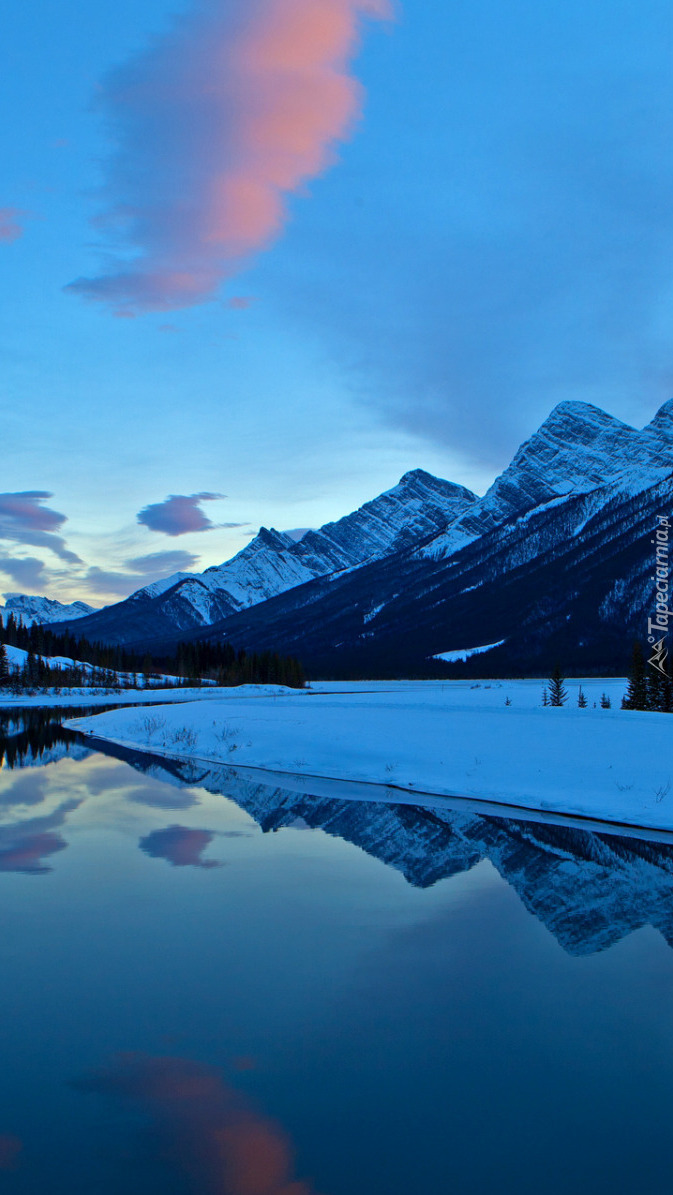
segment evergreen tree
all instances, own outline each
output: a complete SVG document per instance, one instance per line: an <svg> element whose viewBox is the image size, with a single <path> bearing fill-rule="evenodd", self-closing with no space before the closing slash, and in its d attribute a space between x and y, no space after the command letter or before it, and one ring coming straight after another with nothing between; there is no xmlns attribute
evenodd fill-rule
<svg viewBox="0 0 673 1195"><path fill-rule="evenodd" d="M647 676L647 709L660 712L670 712L673 698L671 677L651 667Z"/></svg>
<svg viewBox="0 0 673 1195"><path fill-rule="evenodd" d="M579 708L587 708L587 700L586 696L583 691L582 687L580 685L578 695L578 699L577 703Z"/></svg>
<svg viewBox="0 0 673 1195"><path fill-rule="evenodd" d="M542 702L543 707L549 706L549 699L547 687L543 687Z"/></svg>
<svg viewBox="0 0 673 1195"><path fill-rule="evenodd" d="M600 703L601 708L606 709L611 709L611 699L607 694L603 693L601 696Z"/></svg>
<svg viewBox="0 0 673 1195"><path fill-rule="evenodd" d="M622 709L644 710L649 708L650 694L648 690L648 682L644 657L641 645L636 641L633 647L631 667L629 675L627 690L622 702Z"/></svg>
<svg viewBox="0 0 673 1195"><path fill-rule="evenodd" d="M9 682L10 673L8 655L4 644L0 644L0 686L5 687Z"/></svg>
<svg viewBox="0 0 673 1195"><path fill-rule="evenodd" d="M565 679L563 675L559 664L556 664L549 679L549 702L551 706L558 707L563 706L567 700L568 694L564 684Z"/></svg>

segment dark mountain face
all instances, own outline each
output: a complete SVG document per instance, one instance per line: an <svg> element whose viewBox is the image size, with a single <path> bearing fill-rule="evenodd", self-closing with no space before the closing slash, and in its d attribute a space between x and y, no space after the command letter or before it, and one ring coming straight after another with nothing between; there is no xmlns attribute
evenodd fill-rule
<svg viewBox="0 0 673 1195"><path fill-rule="evenodd" d="M635 495L617 485L568 496L481 536L448 558L434 559L418 552L401 553L353 572L312 582L253 609L230 617L207 633L215 639L223 635L246 650L273 649L300 656L313 675L349 676L442 675L510 675L546 672L558 658L570 672L624 672L634 637L641 636L651 604L652 532L658 514L673 507L673 473L669 475ZM500 646L467 662L451 666L433 659L436 654L502 642Z"/></svg>

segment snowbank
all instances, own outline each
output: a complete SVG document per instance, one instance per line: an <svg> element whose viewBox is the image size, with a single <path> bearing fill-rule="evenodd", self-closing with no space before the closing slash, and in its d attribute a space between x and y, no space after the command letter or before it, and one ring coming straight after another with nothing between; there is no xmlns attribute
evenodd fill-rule
<svg viewBox="0 0 673 1195"><path fill-rule="evenodd" d="M559 709L541 707L542 681L506 682L410 682L315 686L313 692L247 695L240 690L205 695L205 700L175 708L154 709L151 715L124 709L67 723L70 727L124 745L164 754L266 769L279 773L373 783L420 793L468 797L533 810L557 812L638 827L673 830L673 765L670 748L673 715L621 711L618 707L625 681L567 681L571 704ZM588 709L578 709L575 702L580 682L588 700ZM603 692L612 699L613 709L599 708Z"/></svg>
<svg viewBox="0 0 673 1195"><path fill-rule="evenodd" d="M269 685L248 685L235 688L220 688L216 687L192 688L179 687L144 690L138 689L113 690L83 687L79 688L63 688L58 693L41 691L32 695L0 693L0 711L17 707L44 707L106 705L127 705L176 703L181 704L216 698L223 701L229 700L230 696L246 692L251 697L258 695L265 696L279 693L288 694L294 691L283 686Z"/></svg>

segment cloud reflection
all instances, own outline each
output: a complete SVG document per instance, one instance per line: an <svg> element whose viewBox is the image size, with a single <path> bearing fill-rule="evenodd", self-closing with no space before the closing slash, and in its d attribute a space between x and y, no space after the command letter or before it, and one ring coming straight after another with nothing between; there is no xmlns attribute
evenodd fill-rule
<svg viewBox="0 0 673 1195"><path fill-rule="evenodd" d="M53 814L40 818L29 819L12 825L0 827L0 872L20 872L28 874L46 874L53 869L43 861L48 857L65 849L68 844L61 835L52 831L64 824L68 814L79 807L81 800L72 800L63 803Z"/></svg>
<svg viewBox="0 0 673 1195"><path fill-rule="evenodd" d="M10 783L0 790L0 807L5 811L9 808L38 805L45 801L49 786L49 778L44 771L34 770L27 770L16 775L12 775Z"/></svg>
<svg viewBox="0 0 673 1195"><path fill-rule="evenodd" d="M172 1171L187 1181L187 1190L204 1195L318 1195L312 1185L294 1180L292 1148L287 1136L279 1125L257 1113L237 1091L226 1084L213 1068L188 1059L131 1054L125 1054L113 1059L112 1063L74 1084L79 1090L98 1093L137 1103L150 1118L152 1152L157 1162L169 1164Z"/></svg>
<svg viewBox="0 0 673 1195"><path fill-rule="evenodd" d="M223 866L219 861L201 858L203 852L211 843L215 835L210 831L191 829L177 825L173 825L165 829L152 832L140 840L139 847L148 855L155 858L164 858L175 867L191 866L209 869Z"/></svg>
<svg viewBox="0 0 673 1195"><path fill-rule="evenodd" d="M20 1161L20 1155L23 1148L22 1142L16 1137L9 1135L0 1134L0 1171L8 1171L17 1169Z"/></svg>

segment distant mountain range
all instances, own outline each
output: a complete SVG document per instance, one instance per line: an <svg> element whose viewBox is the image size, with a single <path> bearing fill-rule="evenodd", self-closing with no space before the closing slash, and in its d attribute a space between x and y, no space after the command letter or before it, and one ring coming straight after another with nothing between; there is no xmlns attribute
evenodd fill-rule
<svg viewBox="0 0 673 1195"><path fill-rule="evenodd" d="M10 613L26 627L36 623L43 624L70 621L95 612L95 608L82 601L66 604L43 596L18 594L5 594L6 602L4 607L0 607L0 619L5 623Z"/></svg>
<svg viewBox="0 0 673 1195"><path fill-rule="evenodd" d="M673 515L673 399L644 430L636 430L590 404L571 402L559 404L482 497L418 469L405 475L395 488L340 520L306 534L299 542L286 533L264 529L233 559L197 575L179 574L138 591L125 601L79 618L77 629L88 638L157 652L173 650L180 638L226 639L249 651L269 649L298 655L315 675L450 675L459 669L481 675L540 671L559 658L569 671L623 671L633 637L641 634L653 602L651 538L658 514ZM467 664L436 659L440 656L469 656Z"/></svg>

